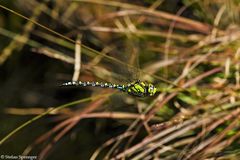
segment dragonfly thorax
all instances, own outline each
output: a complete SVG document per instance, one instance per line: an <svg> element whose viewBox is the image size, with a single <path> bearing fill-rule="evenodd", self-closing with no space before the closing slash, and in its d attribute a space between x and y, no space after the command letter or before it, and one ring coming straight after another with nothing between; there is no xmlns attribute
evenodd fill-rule
<svg viewBox="0 0 240 160"><path fill-rule="evenodd" d="M130 95L141 97L151 96L155 95L155 94L157 90L155 86L153 84L140 81L139 79L138 81L128 84L126 88L126 92Z"/></svg>

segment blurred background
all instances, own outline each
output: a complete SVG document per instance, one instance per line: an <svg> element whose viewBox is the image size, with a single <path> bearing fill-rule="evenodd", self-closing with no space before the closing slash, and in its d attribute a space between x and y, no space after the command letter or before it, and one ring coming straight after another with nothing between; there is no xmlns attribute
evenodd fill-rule
<svg viewBox="0 0 240 160"><path fill-rule="evenodd" d="M239 159L239 122L240 112L239 107L240 58L239 0L141 0L132 1L122 0L114 1L92 0L47 0L43 1L9 0L0 2L0 127L0 155L23 155L36 156L40 159L186 159ZM62 87L62 83L74 80L120 84L127 84L139 80L154 84L159 92L153 97L138 98L113 89L94 87Z"/></svg>

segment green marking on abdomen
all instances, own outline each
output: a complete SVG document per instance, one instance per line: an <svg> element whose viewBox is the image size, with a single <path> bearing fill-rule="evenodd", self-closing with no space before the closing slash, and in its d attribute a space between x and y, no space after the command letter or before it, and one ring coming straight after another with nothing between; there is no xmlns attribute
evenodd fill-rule
<svg viewBox="0 0 240 160"><path fill-rule="evenodd" d="M123 85L114 84L110 83L96 82L92 82L86 81L88 82L78 81L73 81L71 82L67 82L62 84L62 86L80 86L84 87L89 86L94 87L109 88L113 88L118 89L123 91L124 89L125 91L125 86Z"/></svg>

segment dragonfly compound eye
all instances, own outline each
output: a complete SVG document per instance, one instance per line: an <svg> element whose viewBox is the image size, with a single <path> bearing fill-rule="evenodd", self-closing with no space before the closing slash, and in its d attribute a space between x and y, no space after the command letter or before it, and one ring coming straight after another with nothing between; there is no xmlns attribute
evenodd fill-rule
<svg viewBox="0 0 240 160"><path fill-rule="evenodd" d="M151 84L149 84L148 88L148 92L150 96L156 95L155 94L157 90L155 86Z"/></svg>

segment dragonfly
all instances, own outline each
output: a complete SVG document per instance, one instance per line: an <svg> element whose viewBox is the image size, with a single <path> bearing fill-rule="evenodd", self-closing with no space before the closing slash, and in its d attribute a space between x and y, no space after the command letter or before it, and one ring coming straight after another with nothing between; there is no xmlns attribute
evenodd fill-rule
<svg viewBox="0 0 240 160"><path fill-rule="evenodd" d="M151 83L139 80L139 68L138 53L134 52L136 53L128 54L122 54L120 53L118 58L125 62L124 66L116 66L118 67L118 71L121 70L121 77L129 77L131 78L130 83L120 84L111 83L107 82L101 82L77 81L73 81L67 82L62 84L62 86L74 86L89 87L87 86L94 87L109 88L116 89L122 92L124 92L132 96L139 97L150 97L155 95L157 91L157 88ZM136 42L128 41L130 45L134 46L138 43ZM129 66L130 66L134 66L134 70L132 67L131 70ZM132 79L135 79L134 82ZM119 76L118 79L120 78Z"/></svg>
<svg viewBox="0 0 240 160"><path fill-rule="evenodd" d="M154 96L157 92L157 88L151 83L145 82L140 80L136 80L129 83L123 84L117 84L98 82L93 82L85 81L87 82L79 81L70 81L62 84L62 86L80 86L84 87L89 86L94 87L109 88L118 89L118 90L126 93L132 96L141 97L145 97ZM34 21L30 21L33 23L46 29L44 26ZM61 38L63 38L71 42L76 42L64 36L61 36ZM0 7L16 14L16 12L10 10L5 8L4 6L0 6ZM21 17L25 19L30 20L29 18L21 16ZM55 32L49 29L48 30L53 33L56 34Z"/></svg>
<svg viewBox="0 0 240 160"><path fill-rule="evenodd" d="M141 97L147 97L156 95L157 89L152 83L149 83L138 80L135 81L130 83L128 83L125 85L108 83L98 82L93 82L85 81L87 82L81 81L70 81L62 84L62 86L80 86L84 87L89 86L93 87L110 88L118 89L118 90L126 93L132 96Z"/></svg>

